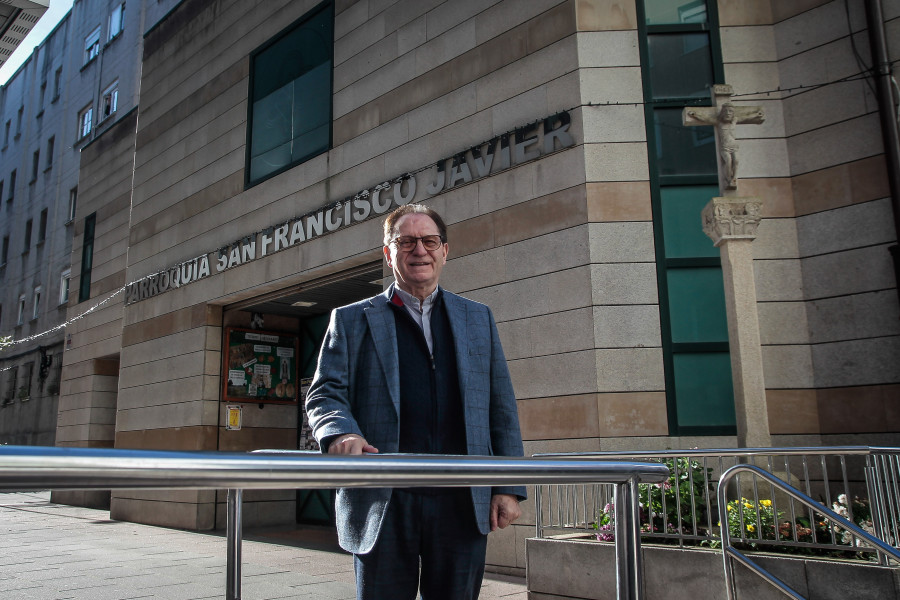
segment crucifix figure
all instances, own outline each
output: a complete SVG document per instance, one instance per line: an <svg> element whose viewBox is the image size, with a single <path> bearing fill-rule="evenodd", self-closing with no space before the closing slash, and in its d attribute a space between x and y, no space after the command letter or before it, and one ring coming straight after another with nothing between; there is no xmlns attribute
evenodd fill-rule
<svg viewBox="0 0 900 600"><path fill-rule="evenodd" d="M724 194L737 190L738 156L738 145L735 135L735 125L740 124L761 124L765 119L763 108L756 106L735 106L728 99L734 94L731 85L715 85L712 91L715 107L688 107L683 110L683 126L715 126L716 145L720 161L719 176L720 188Z"/></svg>

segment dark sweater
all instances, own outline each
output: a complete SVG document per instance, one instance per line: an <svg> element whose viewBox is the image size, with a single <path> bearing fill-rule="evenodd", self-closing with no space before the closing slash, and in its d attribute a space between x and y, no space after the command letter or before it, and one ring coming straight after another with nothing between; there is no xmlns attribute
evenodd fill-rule
<svg viewBox="0 0 900 600"><path fill-rule="evenodd" d="M422 330L409 314L406 308L392 303L395 315L399 362L400 390L400 428L399 451L403 453L448 454L467 454L465 426L453 337L445 307L440 292L432 309L430 322L433 344L433 359L430 353Z"/></svg>

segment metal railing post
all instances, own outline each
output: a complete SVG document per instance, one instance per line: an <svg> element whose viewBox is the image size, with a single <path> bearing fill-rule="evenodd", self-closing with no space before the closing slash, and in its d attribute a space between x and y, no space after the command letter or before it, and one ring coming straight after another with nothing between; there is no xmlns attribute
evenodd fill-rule
<svg viewBox="0 0 900 600"><path fill-rule="evenodd" d="M242 489L227 489L227 546L226 569L226 600L241 600L241 578L242 516Z"/></svg>
<svg viewBox="0 0 900 600"><path fill-rule="evenodd" d="M615 485L615 544L617 575L617 600L638 600L643 597L643 584L640 542L638 497L638 489L637 480L633 478L624 483Z"/></svg>

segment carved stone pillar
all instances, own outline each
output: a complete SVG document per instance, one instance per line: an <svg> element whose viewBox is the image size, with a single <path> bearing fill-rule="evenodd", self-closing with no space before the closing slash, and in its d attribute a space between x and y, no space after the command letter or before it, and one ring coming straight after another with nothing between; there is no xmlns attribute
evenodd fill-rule
<svg viewBox="0 0 900 600"><path fill-rule="evenodd" d="M715 197L702 211L703 230L720 250L723 274L736 412L738 445L742 447L772 447L767 412L753 262L752 247L760 220L762 202L756 197Z"/></svg>

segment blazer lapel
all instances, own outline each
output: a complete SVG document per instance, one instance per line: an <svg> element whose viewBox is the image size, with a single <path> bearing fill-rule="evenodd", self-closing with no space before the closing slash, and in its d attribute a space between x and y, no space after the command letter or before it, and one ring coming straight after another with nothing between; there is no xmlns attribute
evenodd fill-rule
<svg viewBox="0 0 900 600"><path fill-rule="evenodd" d="M389 288L385 293L374 297L370 300L371 306L364 309L377 357L382 369L391 401L399 415L399 369L396 330L393 315L388 304L392 288Z"/></svg>

